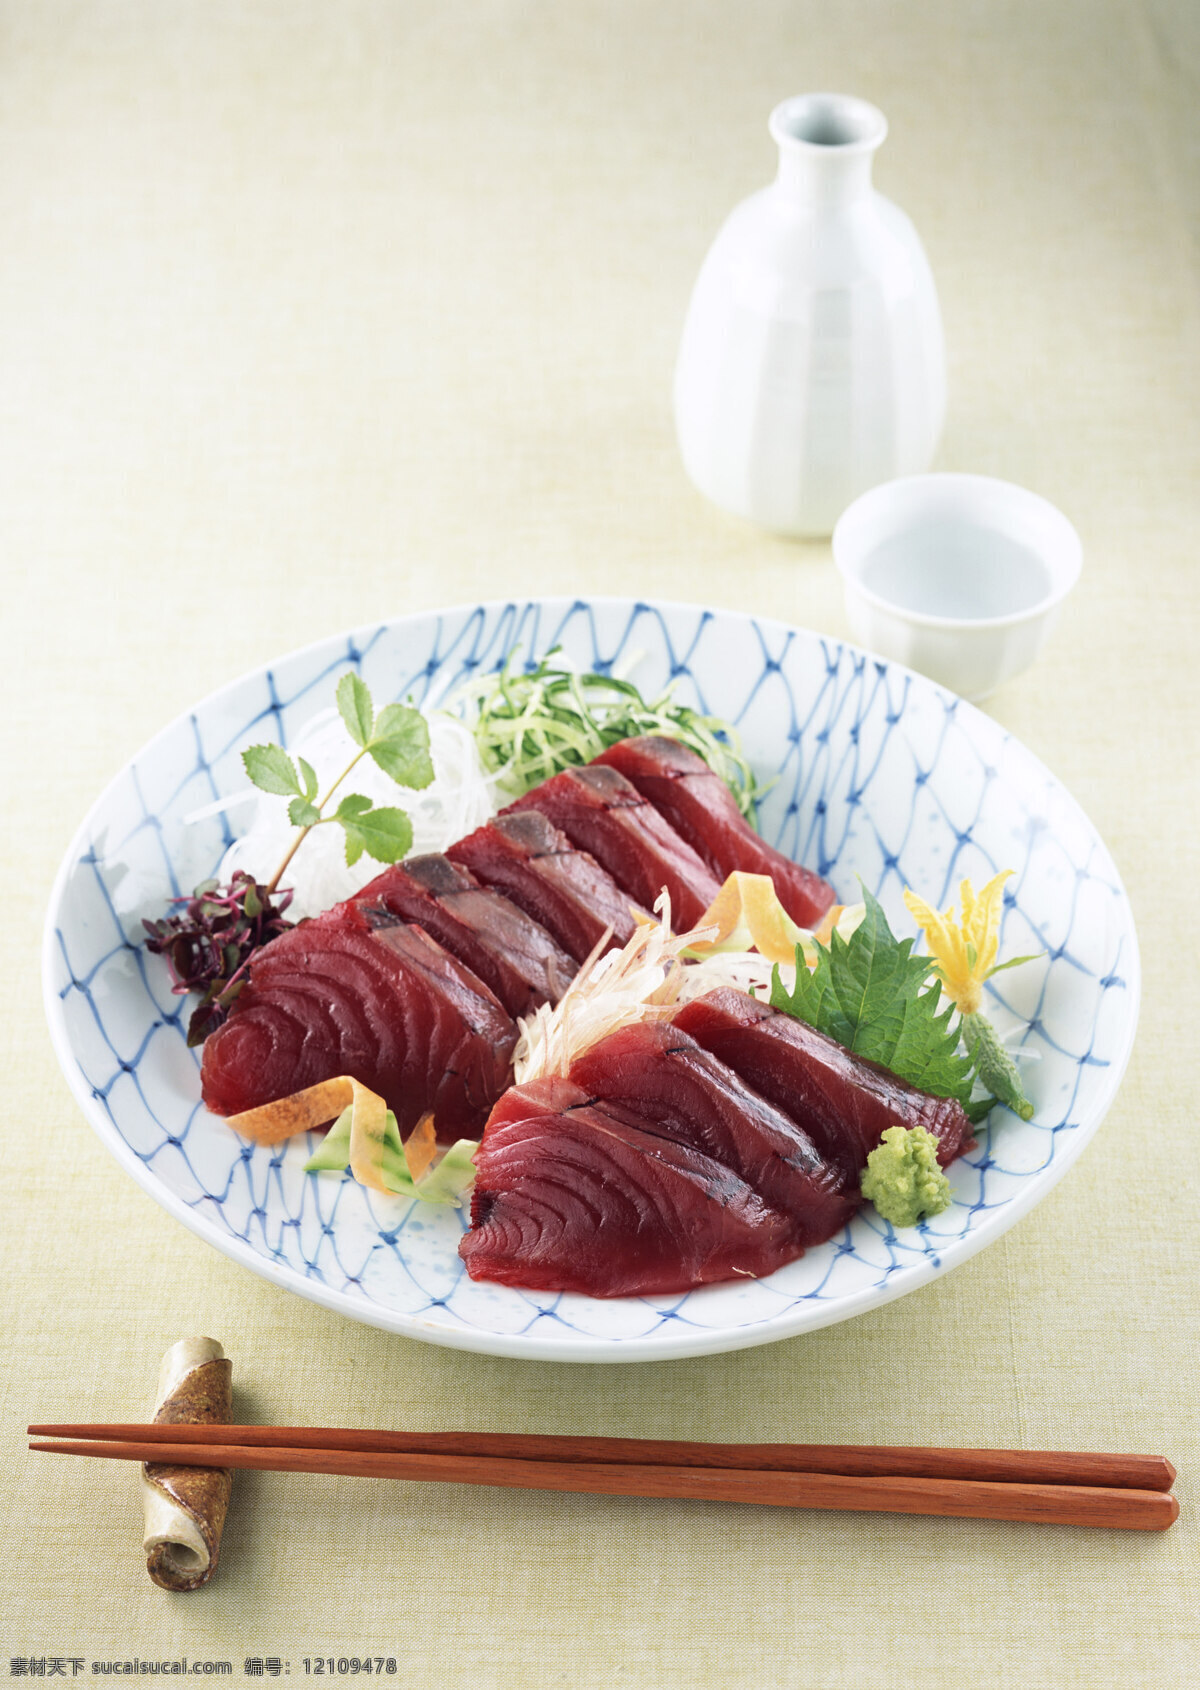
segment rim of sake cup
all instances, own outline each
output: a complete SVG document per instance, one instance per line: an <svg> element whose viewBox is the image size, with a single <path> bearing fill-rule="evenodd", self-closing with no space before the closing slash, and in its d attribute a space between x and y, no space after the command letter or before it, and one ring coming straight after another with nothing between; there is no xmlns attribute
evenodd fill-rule
<svg viewBox="0 0 1200 1690"><path fill-rule="evenodd" d="M956 472L936 472L899 478L876 486L853 501L837 520L831 542L835 564L845 583L867 601L894 616L915 625L964 631L999 629L1035 620L1060 605L1077 583L1082 569L1082 541L1070 520L1047 499L1015 483L988 476ZM866 586L859 571L882 541L921 530L922 518L944 518L948 513L960 516L964 525L1009 535L1034 549L1051 576L1051 589L1033 604L1001 616L963 617L913 609ZM1031 542L1027 530L1017 535L1004 513L1023 512L1044 524L1049 534ZM863 547L859 531L874 519L876 525L870 547ZM895 519L890 525L878 521L889 505L895 505ZM982 500L976 507L970 503L973 493Z"/></svg>

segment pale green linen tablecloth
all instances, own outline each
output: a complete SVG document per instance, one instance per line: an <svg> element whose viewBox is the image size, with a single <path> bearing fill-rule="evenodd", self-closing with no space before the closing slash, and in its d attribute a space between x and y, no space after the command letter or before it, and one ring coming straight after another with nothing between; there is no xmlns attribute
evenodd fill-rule
<svg viewBox="0 0 1200 1690"><path fill-rule="evenodd" d="M277 1657L302 1681L305 1656L395 1656L404 1686L876 1687L1200 1685L1197 1158L1197 785L1200 10L1185 0L549 4L549 0L292 3L6 1L0 8L0 551L4 573L4 1332L0 1679L22 1663L174 1658L232 1660L232 1685L259 1683L245 1659ZM670 372L689 286L722 216L774 170L765 114L788 93L826 87L876 100L892 123L876 176L922 231L942 295L952 396L940 467L1001 474L1054 499L1083 533L1086 571L1047 657L988 706L1068 784L1111 846L1135 906L1146 974L1140 1038L1121 1094L1097 1140L1054 1193L999 1243L932 1287L853 1322L770 1347L670 1365L576 1368L491 1359L389 1337L269 1287L178 1226L126 1177L85 1124L53 1060L39 1003L38 936L54 869L86 806L132 752L191 701L267 658L329 632L404 611L512 593L613 591L702 600L846 632L828 547L775 541L709 509L683 478L669 422ZM265 1476L239 1477L218 1579L190 1598L152 1588L140 1560L133 1469L25 1456L27 1420L136 1417L148 1408L162 1350L195 1330L224 1340L247 1420L1149 1450L1176 1461L1184 1517L1165 1537Z"/></svg>

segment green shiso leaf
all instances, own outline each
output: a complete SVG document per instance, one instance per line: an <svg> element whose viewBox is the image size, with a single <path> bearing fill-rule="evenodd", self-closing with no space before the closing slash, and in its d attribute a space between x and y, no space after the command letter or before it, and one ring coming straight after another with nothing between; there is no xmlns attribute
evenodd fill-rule
<svg viewBox="0 0 1200 1690"><path fill-rule="evenodd" d="M834 930L829 947L817 945L817 966L812 975L798 952L796 986L789 994L775 969L770 997L770 1006L803 1020L858 1055L879 1063L925 1093L969 1103L973 1082L973 1061L960 1053L958 1028L951 1028L953 1004L940 1011L941 990L937 981L930 981L928 958L912 956L914 939L897 940L878 901L864 887L865 919L848 940Z"/></svg>

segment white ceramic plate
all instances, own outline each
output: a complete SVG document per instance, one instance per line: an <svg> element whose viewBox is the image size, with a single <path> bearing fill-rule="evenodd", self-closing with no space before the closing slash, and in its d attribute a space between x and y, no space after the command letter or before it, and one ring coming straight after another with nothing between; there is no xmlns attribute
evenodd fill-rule
<svg viewBox="0 0 1200 1690"><path fill-rule="evenodd" d="M992 720L923 678L838 642L783 625L683 605L563 600L484 605L401 619L323 641L225 687L157 735L103 793L65 856L46 923L43 982L57 1055L85 1115L125 1168L174 1216L246 1267L333 1310L391 1331L480 1352L565 1361L636 1361L696 1355L767 1342L842 1320L913 1290L974 1254L1024 1215L1060 1178L1099 1125L1116 1091L1133 1042L1139 995L1138 951L1129 904L1104 843L1062 785ZM1003 1029L1025 1023L1026 1083L1037 1112L1029 1124L997 1107L976 1151L950 1169L954 1207L919 1228L896 1231L868 1206L840 1236L766 1278L649 1299L597 1300L472 1283L456 1255L465 1216L373 1195L348 1179L303 1174L307 1142L251 1147L200 1106L198 1055L185 1046L188 1001L170 995L164 963L141 947L141 921L212 873L232 835L223 815L187 825L184 817L245 784L238 756L244 745L274 736L287 745L308 718L329 705L337 675L354 665L382 701L427 694L499 664L515 645L537 658L559 643L582 666L601 669L641 653L634 677L645 690L676 680L679 697L735 722L759 774L777 778L759 818L766 837L830 878L845 902L856 898L858 877L880 896L898 932L913 930L900 899L905 884L946 908L964 875L980 882L1010 866L1001 955L1043 952L1042 960L998 977L989 1009Z"/></svg>

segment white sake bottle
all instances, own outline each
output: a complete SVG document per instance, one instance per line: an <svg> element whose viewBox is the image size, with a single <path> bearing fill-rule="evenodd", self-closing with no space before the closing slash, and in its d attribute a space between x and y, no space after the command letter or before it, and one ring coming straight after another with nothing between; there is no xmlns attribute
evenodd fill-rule
<svg viewBox="0 0 1200 1690"><path fill-rule="evenodd" d="M872 158L888 131L883 113L864 101L837 94L808 94L785 101L772 112L769 129L781 152L776 181L736 207L717 236L697 279L685 325L675 379L675 420L684 466L697 487L717 505L774 531L797 536L826 536L850 501L879 482L927 469L939 442L945 411L945 354L936 290L920 240L907 216L871 186Z"/></svg>

